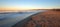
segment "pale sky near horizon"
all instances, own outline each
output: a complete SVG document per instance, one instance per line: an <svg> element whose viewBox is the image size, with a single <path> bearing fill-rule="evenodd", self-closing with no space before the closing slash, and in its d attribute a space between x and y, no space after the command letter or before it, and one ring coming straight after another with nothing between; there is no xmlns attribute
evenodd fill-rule
<svg viewBox="0 0 60 27"><path fill-rule="evenodd" d="M0 0L0 8L1 8L5 8L9 10L10 9L16 9L21 10L34 9L39 9L44 8L42 9L47 8L60 8L60 0ZM2 9L0 9L0 10L1 10Z"/></svg>

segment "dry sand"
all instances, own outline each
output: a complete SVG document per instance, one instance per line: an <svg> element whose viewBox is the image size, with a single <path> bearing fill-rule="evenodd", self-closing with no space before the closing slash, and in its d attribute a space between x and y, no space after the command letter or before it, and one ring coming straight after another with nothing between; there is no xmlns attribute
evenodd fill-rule
<svg viewBox="0 0 60 27"><path fill-rule="evenodd" d="M60 27L60 11L49 10L51 11L44 12L41 14L39 14L32 16L32 20L31 20L28 22L26 22L28 23L23 26L26 27Z"/></svg>

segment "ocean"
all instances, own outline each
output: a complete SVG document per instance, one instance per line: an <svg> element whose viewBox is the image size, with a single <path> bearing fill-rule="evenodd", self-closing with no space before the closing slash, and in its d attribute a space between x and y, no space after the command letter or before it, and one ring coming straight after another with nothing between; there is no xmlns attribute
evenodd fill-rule
<svg viewBox="0 0 60 27"><path fill-rule="evenodd" d="M15 24L24 19L25 19L30 16L37 13L45 11L46 10L38 10L40 11L35 11L29 12L31 11L27 12L20 12L12 13L0 14L0 27L11 27Z"/></svg>

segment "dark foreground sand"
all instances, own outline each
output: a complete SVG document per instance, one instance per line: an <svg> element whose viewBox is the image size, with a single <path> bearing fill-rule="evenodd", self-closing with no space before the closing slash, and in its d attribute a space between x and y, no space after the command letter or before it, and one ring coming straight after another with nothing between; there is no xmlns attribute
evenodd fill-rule
<svg viewBox="0 0 60 27"><path fill-rule="evenodd" d="M25 18L26 21L22 23L22 21L13 26L14 27L60 27L60 11L52 10L50 10L46 12L41 13L43 14L39 13L34 15L27 18L31 18L27 20Z"/></svg>

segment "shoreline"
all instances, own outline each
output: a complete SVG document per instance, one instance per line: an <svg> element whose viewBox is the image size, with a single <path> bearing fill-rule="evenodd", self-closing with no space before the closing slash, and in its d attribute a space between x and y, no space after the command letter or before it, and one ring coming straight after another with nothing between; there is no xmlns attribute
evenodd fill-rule
<svg viewBox="0 0 60 27"><path fill-rule="evenodd" d="M18 22L19 22L14 25L12 27L19 27L19 26L21 27L32 19L31 17L41 13L40 14L44 12L39 12L27 17L26 19L24 19ZM44 11L45 12L45 11Z"/></svg>

